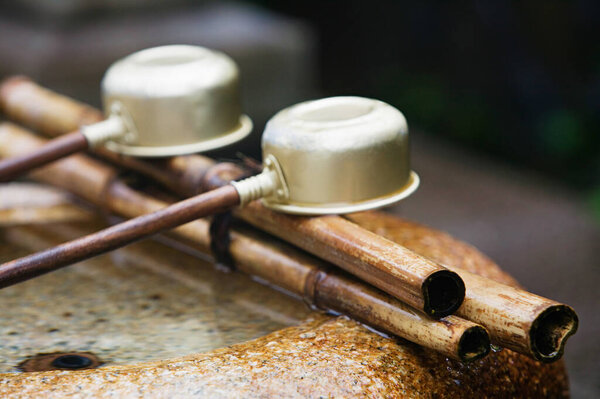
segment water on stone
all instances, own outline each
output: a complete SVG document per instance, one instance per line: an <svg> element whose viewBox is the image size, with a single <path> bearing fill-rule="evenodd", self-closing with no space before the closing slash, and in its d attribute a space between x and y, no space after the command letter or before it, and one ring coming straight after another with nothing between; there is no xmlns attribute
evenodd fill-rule
<svg viewBox="0 0 600 399"><path fill-rule="evenodd" d="M39 353L68 352L92 352L108 365L128 364L152 360L167 359L206 351L249 340L288 326L297 324L311 313L302 302L260 284L240 273L225 273L216 270L210 262L174 249L156 241L147 240L80 263L17 285L0 290L2 309L0 329L0 372L18 372L15 366L24 360ZM0 229L0 261L4 262L85 234L102 227L100 223L87 221L4 228Z"/></svg>

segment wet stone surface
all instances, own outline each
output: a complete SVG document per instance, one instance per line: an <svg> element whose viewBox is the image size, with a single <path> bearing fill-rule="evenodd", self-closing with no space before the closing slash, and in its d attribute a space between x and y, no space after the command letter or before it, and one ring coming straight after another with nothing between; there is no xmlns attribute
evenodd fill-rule
<svg viewBox="0 0 600 399"><path fill-rule="evenodd" d="M260 285L240 274L222 274L206 262L154 242L147 241L22 284L0 291L3 310L0 332L1 365L0 397L200 397L414 397L567 397L568 385L563 363L542 364L506 349L466 365L401 339L380 335L345 317L332 317L309 312L303 303ZM381 214L364 214L360 224L411 247L419 254L502 281L515 284L514 280L476 250L437 231ZM65 216L62 208L48 218L36 221L44 224L37 227L15 227L0 229L0 260L12 259L100 228L87 219L80 223L55 224ZM71 366L83 364L78 357L62 358L59 370L17 373L14 367L26 359L37 360L31 370L54 367L55 357L92 355L102 364L100 368L74 371ZM21 224L29 219L20 218L14 221ZM0 195L0 208L7 198Z"/></svg>
<svg viewBox="0 0 600 399"><path fill-rule="evenodd" d="M29 358L41 353L68 352L91 352L104 361L103 366L129 364L151 360L167 359L210 350L253 339L284 327L297 324L311 313L303 303L262 285L239 273L225 274L217 270L207 261L175 250L154 241L145 241L0 291L3 312L0 327L0 372L19 372L17 366ZM102 224L73 223L31 227L13 227L0 230L0 261L4 262L76 237L100 228Z"/></svg>

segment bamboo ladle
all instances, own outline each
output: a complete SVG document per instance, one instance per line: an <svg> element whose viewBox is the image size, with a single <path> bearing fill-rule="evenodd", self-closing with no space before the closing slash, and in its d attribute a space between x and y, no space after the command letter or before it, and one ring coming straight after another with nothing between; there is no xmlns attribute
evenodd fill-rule
<svg viewBox="0 0 600 399"><path fill-rule="evenodd" d="M252 121L246 116L241 114L239 99L239 74L236 64L226 55L203 47L184 45L169 45L142 50L115 62L107 71L102 82L102 93L104 106L107 116L105 120L85 126L52 141L34 152L0 161L0 182L10 181L31 170L74 153L100 146L119 154L146 157L161 157L202 152L226 146L245 138L252 131Z"/></svg>
<svg viewBox="0 0 600 399"><path fill-rule="evenodd" d="M295 105L282 111L270 120L263 136L264 170L260 174L191 198L150 214L139 217L90 235L39 253L0 266L0 286L10 285L127 244L150 235L196 219L262 198L267 207L282 212L300 214L319 214L344 213L380 207L405 198L418 187L418 176L409 170L407 129L405 119L398 110L380 101L356 97L335 97ZM368 256L355 261L341 262L341 267L414 307L434 316L443 316L453 313L460 305L464 297L464 284L458 274L406 250L389 254L395 261L387 264L372 261ZM348 240L357 240L367 249L373 245L366 237L349 237ZM351 255L340 250L338 256L343 259Z"/></svg>
<svg viewBox="0 0 600 399"><path fill-rule="evenodd" d="M519 289L513 290L504 284L492 283L489 279L475 278L464 270L454 269L466 283L465 300L455 314L486 326L495 344L523 353L545 362L557 361L562 356L567 339L577 331L577 314L570 307ZM84 121L99 120L99 111L74 100L42 88L29 80L24 80L7 88L0 85L0 106L7 116L33 127L41 133L52 136L63 134ZM99 151L99 155L125 168L137 171L183 197L196 194L201 190L226 184L244 172L239 166L218 164L208 158L198 155L174 157L164 162L149 161L117 156L107 151ZM342 217L297 218L273 212L257 204L239 210L238 217L256 227L272 234L334 263L339 260L334 256L326 257L331 251L323 245L317 248L318 242L327 241L332 246L331 237L335 236L342 248L339 229L324 226ZM138 200L131 200L128 207L123 199L111 201L114 190L106 189L107 194L99 197L94 192L104 192L103 186L115 184L115 180L106 181L81 159L79 163L63 163L34 177L65 189L101 206L122 214L122 208L133 211L122 215L132 217L145 213ZM402 235L388 238L413 251L418 251L416 244L430 246L429 231L407 222L397 226ZM359 232L365 228L375 233L368 240L371 244L382 239L378 224L368 223L371 213L359 213L344 216L350 220L343 224L337 223L347 235L360 236ZM13 156L23 151L19 148L36 148L45 141L7 127L1 131L12 143L3 156ZM427 255L434 261L450 267L470 263L474 261L463 251L454 252L455 259L447 260L435 250ZM238 268L242 263L234 256L240 240L233 233L231 253ZM371 321L378 316L373 307L363 307ZM448 248L461 245L447 237L443 240ZM391 261L387 251L380 256L381 261ZM244 249L236 253L245 256L252 256ZM363 248L356 245L349 252L355 253ZM474 263L490 261L481 257ZM346 297L334 296L344 302ZM77 171L89 170L85 175ZM259 270L265 270L262 262ZM275 263L267 262L273 268ZM120 195L124 190L116 190ZM381 247L389 248L389 244Z"/></svg>

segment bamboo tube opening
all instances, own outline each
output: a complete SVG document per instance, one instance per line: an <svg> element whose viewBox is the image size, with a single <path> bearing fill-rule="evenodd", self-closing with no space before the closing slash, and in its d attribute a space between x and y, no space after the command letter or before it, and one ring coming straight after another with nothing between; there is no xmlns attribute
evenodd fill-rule
<svg viewBox="0 0 600 399"><path fill-rule="evenodd" d="M486 356L490 350L490 338L486 329L481 326L473 326L464 333L459 342L458 353L460 360L464 362L470 362Z"/></svg>
<svg viewBox="0 0 600 399"><path fill-rule="evenodd" d="M422 287L423 294L425 303L424 308L425 312L435 317L443 317L454 313L459 308L463 301L465 294L465 285L461 278L454 272L447 270L440 270L431 274L425 281Z"/></svg>
<svg viewBox="0 0 600 399"><path fill-rule="evenodd" d="M566 305L556 305L548 308L541 313L534 321L530 333L530 342L533 354L536 359L544 362L552 362L563 356L564 346L568 337L575 333L578 327L578 317L572 308Z"/></svg>

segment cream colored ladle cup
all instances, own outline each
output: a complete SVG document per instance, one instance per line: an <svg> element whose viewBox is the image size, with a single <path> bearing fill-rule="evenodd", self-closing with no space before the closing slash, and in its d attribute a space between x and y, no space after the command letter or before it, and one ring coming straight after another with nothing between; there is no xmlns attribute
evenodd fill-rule
<svg viewBox="0 0 600 399"><path fill-rule="evenodd" d="M232 144L246 137L252 130L252 120L241 113L239 90L239 71L234 61L223 53L196 46L184 45L169 45L142 50L119 60L109 67L102 81L102 94L106 119L100 122L82 127L77 131L52 140L45 146L32 153L0 162L0 181L9 181L30 170L79 151L101 146L120 154L143 157L163 157L209 151Z"/></svg>

